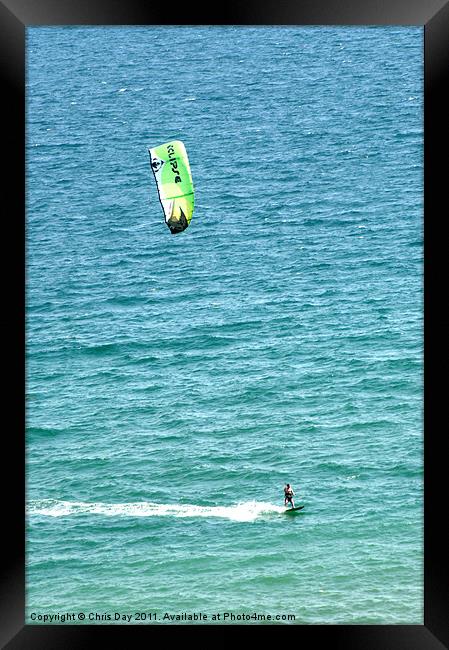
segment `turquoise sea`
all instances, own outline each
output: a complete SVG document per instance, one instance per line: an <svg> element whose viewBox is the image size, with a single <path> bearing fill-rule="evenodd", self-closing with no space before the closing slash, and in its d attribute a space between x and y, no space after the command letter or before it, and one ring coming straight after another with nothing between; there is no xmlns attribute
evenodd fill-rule
<svg viewBox="0 0 449 650"><path fill-rule="evenodd" d="M147 27L27 27L26 230L26 619L28 623L161 624L423 624L423 28L410 27ZM164 223L147 149L172 139L185 142L197 198L193 221L184 233L172 236ZM290 482L303 509L296 517L283 515L283 485Z"/></svg>

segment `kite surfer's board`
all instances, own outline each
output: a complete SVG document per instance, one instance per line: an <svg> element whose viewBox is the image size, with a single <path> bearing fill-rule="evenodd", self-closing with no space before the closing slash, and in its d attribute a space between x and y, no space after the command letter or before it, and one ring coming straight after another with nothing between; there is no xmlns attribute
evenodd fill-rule
<svg viewBox="0 0 449 650"><path fill-rule="evenodd" d="M287 508L289 509L285 510L285 514L294 513L299 511L304 508L304 505L296 507L292 508Z"/></svg>

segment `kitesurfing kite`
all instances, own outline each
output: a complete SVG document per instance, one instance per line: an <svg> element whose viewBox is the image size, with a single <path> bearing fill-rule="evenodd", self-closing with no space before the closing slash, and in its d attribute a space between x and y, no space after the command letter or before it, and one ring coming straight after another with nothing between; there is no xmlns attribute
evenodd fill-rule
<svg viewBox="0 0 449 650"><path fill-rule="evenodd" d="M172 141L149 149L151 167L155 178L160 200L165 216L165 221L172 234L180 233L187 228L191 221L194 205L194 191L189 162L184 144L180 141Z"/></svg>

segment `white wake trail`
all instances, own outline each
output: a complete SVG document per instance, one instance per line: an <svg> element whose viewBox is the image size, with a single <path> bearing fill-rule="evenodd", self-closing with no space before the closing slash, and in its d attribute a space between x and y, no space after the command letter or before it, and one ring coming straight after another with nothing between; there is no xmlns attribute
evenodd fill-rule
<svg viewBox="0 0 449 650"><path fill-rule="evenodd" d="M165 516L180 517L217 517L237 521L253 521L263 515L274 513L282 513L286 508L266 502L248 501L229 506L201 506L190 504L160 504L149 502L126 503L120 504L114 503L97 503L75 502L52 500L44 500L40 501L33 501L28 504L27 511L28 516L41 516L58 517L88 514L108 516L143 517Z"/></svg>

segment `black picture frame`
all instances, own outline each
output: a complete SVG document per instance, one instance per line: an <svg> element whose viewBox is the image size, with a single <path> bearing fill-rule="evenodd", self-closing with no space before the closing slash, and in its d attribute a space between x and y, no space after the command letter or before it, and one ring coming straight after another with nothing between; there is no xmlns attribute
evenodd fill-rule
<svg viewBox="0 0 449 650"><path fill-rule="evenodd" d="M448 507L440 495L445 495L446 433L443 416L448 320L442 315L447 293L440 294L440 280L445 277L442 229L448 210L445 199L448 170L449 132L447 128L448 106L445 100L449 73L449 3L442 0L391 0L381 3L377 0L291 0L219 4L209 7L204 3L175 4L137 0L117 2L102 0L0 0L0 55L3 96L3 135L5 176L3 184L4 300L7 316L2 317L4 352L4 401L6 414L3 438L4 522L2 544L4 548L1 577L0 644L10 650L96 647L101 643L130 643L130 635L135 646L153 641L158 630L163 633L165 643L175 634L185 643L211 633L214 644L223 644L249 630L252 638L262 632L266 641L270 637L279 644L293 631L297 643L305 646L383 650L441 649L449 646L449 615L446 520ZM290 626L127 626L25 625L25 390L25 307L26 285L25 252L25 29L30 26L68 24L129 25L189 24L288 25L416 25L424 28L424 257L424 571L424 624L407 626L323 625Z"/></svg>

